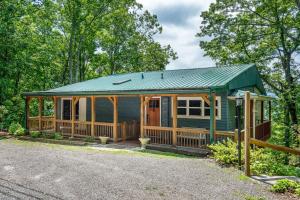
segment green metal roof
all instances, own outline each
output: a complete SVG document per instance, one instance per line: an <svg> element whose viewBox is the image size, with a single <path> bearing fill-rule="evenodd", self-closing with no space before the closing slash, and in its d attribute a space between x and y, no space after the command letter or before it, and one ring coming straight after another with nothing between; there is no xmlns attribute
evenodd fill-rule
<svg viewBox="0 0 300 200"><path fill-rule="evenodd" d="M151 93L155 94L162 93L171 93L176 91L176 93L190 93L198 91L199 92L208 92L212 89L222 88L227 89L231 89L237 86L230 85L231 82L239 85L240 81L233 81L242 74L248 71L254 71L254 73L258 73L254 64L247 64L245 65L238 65L223 67L196 68L188 69L171 70L147 72L143 72L113 75L94 79L69 85L45 91L23 93L26 95L76 95L99 94L132 94ZM254 80L249 83L247 81L247 85L252 84L258 80ZM250 76L249 79L253 79ZM252 74L247 74L251 76Z"/></svg>

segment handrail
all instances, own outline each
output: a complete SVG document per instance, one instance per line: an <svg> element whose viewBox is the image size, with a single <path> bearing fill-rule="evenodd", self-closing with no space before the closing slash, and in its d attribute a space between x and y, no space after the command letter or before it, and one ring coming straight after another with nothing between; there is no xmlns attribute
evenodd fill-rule
<svg viewBox="0 0 300 200"><path fill-rule="evenodd" d="M174 129L171 127L166 127L152 126L144 126L144 129L155 130L160 130L171 131Z"/></svg>
<svg viewBox="0 0 300 200"><path fill-rule="evenodd" d="M258 146L267 147L275 150L280 151L291 153L296 155L300 155L300 150L294 149L288 147L276 145L269 143L259 140L251 138L250 139L250 143Z"/></svg>

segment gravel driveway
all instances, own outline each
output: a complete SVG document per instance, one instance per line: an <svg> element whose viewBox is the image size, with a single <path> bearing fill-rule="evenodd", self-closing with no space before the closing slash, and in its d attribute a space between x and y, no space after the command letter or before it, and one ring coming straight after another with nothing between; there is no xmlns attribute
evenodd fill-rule
<svg viewBox="0 0 300 200"><path fill-rule="evenodd" d="M232 169L223 169L218 166L208 159L188 158L182 158L149 154L150 153L135 153L92 150L85 147L74 147L18 141L11 139L6 140L0 140L0 199L122 199L220 199L224 200L241 199L252 196L275 200L279 197L268 192L268 188L264 185L248 179L244 180L240 173Z"/></svg>

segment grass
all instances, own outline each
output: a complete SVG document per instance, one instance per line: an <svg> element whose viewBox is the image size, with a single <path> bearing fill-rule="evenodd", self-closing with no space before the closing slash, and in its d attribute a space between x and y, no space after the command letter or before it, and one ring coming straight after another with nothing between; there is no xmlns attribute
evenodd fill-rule
<svg viewBox="0 0 300 200"><path fill-rule="evenodd" d="M250 195L246 195L244 199L247 200L265 200L267 199L263 197L259 197Z"/></svg>
<svg viewBox="0 0 300 200"><path fill-rule="evenodd" d="M244 175L245 174L240 174L238 178L238 179L242 181L247 181L251 179L249 177Z"/></svg>
<svg viewBox="0 0 300 200"><path fill-rule="evenodd" d="M185 155L168 152L164 152L153 150L134 150L114 149L107 148L105 149L98 149L94 147L84 146L77 146L67 145L55 144L36 142L20 140L13 139L9 139L4 141L3 142L11 144L20 145L33 148L40 147L44 147L52 149L61 149L71 151L89 152L100 153L104 153L120 155L126 155L143 156L147 156L159 158L196 158L196 157Z"/></svg>

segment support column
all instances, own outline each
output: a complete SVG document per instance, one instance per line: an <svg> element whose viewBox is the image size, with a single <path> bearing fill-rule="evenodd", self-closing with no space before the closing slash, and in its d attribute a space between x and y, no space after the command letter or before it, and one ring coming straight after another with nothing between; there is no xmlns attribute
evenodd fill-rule
<svg viewBox="0 0 300 200"><path fill-rule="evenodd" d="M215 112L215 106L216 96L214 92L213 91L210 95L210 144L214 143L216 135L216 123L215 119L216 121Z"/></svg>
<svg viewBox="0 0 300 200"><path fill-rule="evenodd" d="M43 109L42 97L38 97L39 107L39 131L42 131L42 107Z"/></svg>
<svg viewBox="0 0 300 200"><path fill-rule="evenodd" d="M72 106L71 116L72 122L71 137L72 139L74 137L75 127L75 122L74 124L75 120L75 111L76 113L75 108L75 97L72 97L71 108Z"/></svg>
<svg viewBox="0 0 300 200"><path fill-rule="evenodd" d="M114 142L118 142L118 131L117 133L118 129L117 131L118 115L118 98L115 96L113 97L114 101L114 114L113 129L113 136Z"/></svg>
<svg viewBox="0 0 300 200"><path fill-rule="evenodd" d="M94 137L95 135L94 130L95 116L95 96L92 96L91 99L91 136Z"/></svg>
<svg viewBox="0 0 300 200"><path fill-rule="evenodd" d="M172 118L173 122L173 145L176 146L177 144L177 95L175 95L171 98L173 98L172 110L173 116Z"/></svg>
<svg viewBox="0 0 300 200"><path fill-rule="evenodd" d="M144 108L145 110L144 105L144 98L145 100L144 96L141 96L140 99L140 137L143 138L144 138Z"/></svg>
<svg viewBox="0 0 300 200"><path fill-rule="evenodd" d="M30 106L30 101L31 97L26 96L25 101L25 128L26 132L28 132L30 128L29 125L28 121L30 116L30 108L29 104Z"/></svg>
<svg viewBox="0 0 300 200"><path fill-rule="evenodd" d="M57 110L57 98L55 95L53 98L54 109L53 107L54 110L53 115L54 115L53 118L53 126L55 133L56 131L56 124Z"/></svg>
<svg viewBox="0 0 300 200"><path fill-rule="evenodd" d="M255 131L256 123L256 101L257 100L253 99L253 106L252 111L253 115L252 113L253 116L252 127L253 138L256 139L256 129Z"/></svg>
<svg viewBox="0 0 300 200"><path fill-rule="evenodd" d="M246 92L245 93L245 119L244 117L245 123L244 121L245 134L244 138L245 142L245 174L246 176L250 176L250 111L250 92L248 91Z"/></svg>

